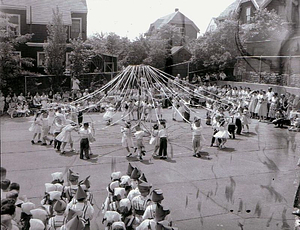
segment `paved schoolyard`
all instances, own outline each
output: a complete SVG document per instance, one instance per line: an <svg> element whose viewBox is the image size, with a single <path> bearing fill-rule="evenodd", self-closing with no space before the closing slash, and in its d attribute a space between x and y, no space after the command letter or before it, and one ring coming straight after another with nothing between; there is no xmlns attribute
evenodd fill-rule
<svg viewBox="0 0 300 230"><path fill-rule="evenodd" d="M39 204L44 192L44 183L51 181L51 173L58 171L66 172L68 168L79 173L81 178L91 175L91 187L95 200L95 216L92 222L92 229L103 229L102 220L101 206L106 196L106 187L110 180L110 174L114 169L126 173L128 161L141 169L154 188L159 188L163 190L165 199L162 203L169 207L176 227L183 230L189 230L206 229L210 230L257 229L293 229L294 219L291 213L296 186L299 181L297 174L296 162L300 156L300 133L290 132L286 129L275 129L273 125L254 120L250 126L250 133L239 136L234 140L230 140L226 143L227 148L220 150L215 147L209 148L212 131L211 127L204 125L204 134L205 138L203 152L208 157L199 159L192 157L191 138L191 131L188 123L171 121L171 110L165 109L164 113L170 133L169 155L173 155L173 159L165 160L158 160L150 159L152 147L146 144L147 155L142 163L133 158L125 158L126 152L121 145L120 125L115 125L107 128L102 118L102 114L93 113L85 116L85 121L94 121L96 129L96 142L92 144L93 156L91 160L80 160L78 154L68 153L64 156L59 155L51 146L31 145L32 134L28 131L33 117L11 119L7 117L1 117L1 165L8 169L7 178L21 184L21 195L26 195L34 203ZM206 111L200 110L198 115L203 117ZM76 133L73 140L79 140ZM144 138L147 143L149 138ZM78 149L78 143L74 146Z"/></svg>

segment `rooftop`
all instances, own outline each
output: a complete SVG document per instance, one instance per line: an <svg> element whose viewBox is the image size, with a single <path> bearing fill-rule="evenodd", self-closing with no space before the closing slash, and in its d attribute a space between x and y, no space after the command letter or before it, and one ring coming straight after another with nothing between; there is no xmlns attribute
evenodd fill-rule
<svg viewBox="0 0 300 230"><path fill-rule="evenodd" d="M86 0L50 0L52 1L46 0L0 0L0 9L15 9L26 10L26 20L28 24L32 23L33 24L48 24L52 19L53 11L58 7L59 11L62 15L63 21L65 25L72 25L71 17L71 13L87 13L87 7Z"/></svg>

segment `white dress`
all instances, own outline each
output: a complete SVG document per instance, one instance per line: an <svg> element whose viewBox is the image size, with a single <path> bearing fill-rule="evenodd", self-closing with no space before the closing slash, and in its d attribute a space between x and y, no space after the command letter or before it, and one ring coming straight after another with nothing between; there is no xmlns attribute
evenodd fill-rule
<svg viewBox="0 0 300 230"><path fill-rule="evenodd" d="M223 138L228 139L230 137L230 133L226 130L225 131L225 127L221 126L220 125L219 130L214 136L216 138Z"/></svg>
<svg viewBox="0 0 300 230"><path fill-rule="evenodd" d="M149 143L150 144L155 146L159 145L160 141L159 143L158 131L159 132L158 130L153 130L152 135L151 133L151 137Z"/></svg>
<svg viewBox="0 0 300 230"><path fill-rule="evenodd" d="M133 145L132 132L130 128L122 127L121 130L122 135L123 133L122 137L122 141L121 142L123 147L133 147Z"/></svg>
<svg viewBox="0 0 300 230"><path fill-rule="evenodd" d="M35 133L41 133L42 129L42 120L41 116L38 116L34 121L29 129L29 131L31 131Z"/></svg>
<svg viewBox="0 0 300 230"><path fill-rule="evenodd" d="M67 125L63 128L61 132L56 138L58 141L70 143L74 142L72 140L71 132L75 129L75 126L73 126L70 124Z"/></svg>
<svg viewBox="0 0 300 230"><path fill-rule="evenodd" d="M109 107L106 111L104 115L103 116L104 120L107 121L112 120L112 119L114 115L114 108L113 107Z"/></svg>

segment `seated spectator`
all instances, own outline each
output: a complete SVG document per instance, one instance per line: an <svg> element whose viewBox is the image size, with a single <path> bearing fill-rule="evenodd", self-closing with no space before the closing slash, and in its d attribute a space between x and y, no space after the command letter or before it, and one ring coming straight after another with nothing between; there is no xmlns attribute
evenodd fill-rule
<svg viewBox="0 0 300 230"><path fill-rule="evenodd" d="M19 93L21 94L17 97L19 103L23 103L24 100L25 102L25 96L24 98L23 93Z"/></svg>
<svg viewBox="0 0 300 230"><path fill-rule="evenodd" d="M300 132L300 118L298 118L298 114L294 121L292 125L289 129L289 131L293 131Z"/></svg>
<svg viewBox="0 0 300 230"><path fill-rule="evenodd" d="M283 128L283 125L290 125L290 120L286 118L285 113L282 111L284 110L278 109L276 113L275 114L275 120L272 122L275 126L275 128Z"/></svg>
<svg viewBox="0 0 300 230"><path fill-rule="evenodd" d="M7 112L10 116L12 119L15 115L16 117L17 112L16 111L16 102L12 101L9 103L9 106L7 110Z"/></svg>
<svg viewBox="0 0 300 230"><path fill-rule="evenodd" d="M23 102L18 102L16 108L16 113L18 117L25 115L25 113L23 109Z"/></svg>
<svg viewBox="0 0 300 230"><path fill-rule="evenodd" d="M38 93L37 92L33 99L33 107L36 108L41 108L41 99Z"/></svg>

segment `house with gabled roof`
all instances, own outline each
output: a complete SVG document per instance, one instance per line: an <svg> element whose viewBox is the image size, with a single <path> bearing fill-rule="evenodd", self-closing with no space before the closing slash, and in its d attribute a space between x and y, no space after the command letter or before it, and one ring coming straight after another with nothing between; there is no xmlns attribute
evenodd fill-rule
<svg viewBox="0 0 300 230"><path fill-rule="evenodd" d="M292 76L300 75L300 5L298 1L290 0L235 0L218 18L220 21L232 13L237 13L241 25L244 24L251 23L251 18L257 10L266 9L269 11L273 10L286 21L286 31L274 33L270 38L265 39L258 35L246 42L246 44L243 48L245 52L241 52L241 56L252 56L247 58L246 72L254 71L252 70L255 69L259 72L265 72L282 74L286 74Z"/></svg>
<svg viewBox="0 0 300 230"><path fill-rule="evenodd" d="M186 16L182 13L181 13L177 7L174 12L168 15L161 17L151 24L145 36L150 36L154 31L162 28L163 26L168 25L174 26L180 31L179 35L172 39L171 57L166 61L168 67L167 70L168 73L174 75L180 74L184 79L188 74L189 69L187 60L188 62L192 55L185 45L187 41L196 39L198 34L200 30L193 21Z"/></svg>
<svg viewBox="0 0 300 230"><path fill-rule="evenodd" d="M86 0L31 0L0 0L0 11L9 17L9 22L15 25L13 29L17 36L18 35L33 34L32 39L23 46L18 47L18 55L25 57L29 57L34 59L34 66L30 71L44 73L45 54L43 50L43 47L47 40L47 24L52 21L53 14L53 10L59 9L59 11L62 15L63 24L67 27L67 34L68 40L79 37L79 36L85 41L87 37L87 7ZM68 48L66 55L66 65L68 65L68 58L71 50Z"/></svg>
<svg viewBox="0 0 300 230"><path fill-rule="evenodd" d="M152 32L163 27L165 25L169 25L176 26L180 32L181 38L177 40L174 40L173 43L174 46L183 45L187 39L192 40L197 38L197 35L200 31L200 29L196 26L194 22L187 17L176 8L174 12L170 14L160 18L155 21L154 23L150 24L150 27L146 35L151 35Z"/></svg>

